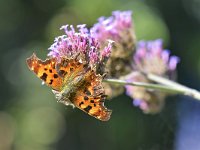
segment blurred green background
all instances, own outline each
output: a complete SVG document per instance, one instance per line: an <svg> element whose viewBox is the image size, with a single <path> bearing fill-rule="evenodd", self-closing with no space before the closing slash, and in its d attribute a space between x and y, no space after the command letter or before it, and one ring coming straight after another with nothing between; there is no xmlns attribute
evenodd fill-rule
<svg viewBox="0 0 200 150"><path fill-rule="evenodd" d="M166 102L166 106L160 114L154 115L147 115L137 108L132 106L132 101L129 97L122 95L105 104L114 111L109 122L101 122L91 117L77 109L73 109L56 102L54 96L49 88L41 85L41 81L37 79L33 73L29 71L25 63L26 58L35 52L42 58L46 56L48 47L53 43L54 37L63 34L59 29L62 24L86 24L89 28L95 23L100 16L110 16L112 11L117 10L132 10L137 39L152 40L159 38L164 39L165 48L169 48L174 55L180 56L181 62L178 66L178 81L183 84L198 89L200 88L200 10L200 0L170 0L166 1L156 0L70 0L0 0L0 78L0 150L102 150L106 149L113 150L169 150L200 149L199 139L200 141L200 104L186 97L178 96L169 97Z"/></svg>

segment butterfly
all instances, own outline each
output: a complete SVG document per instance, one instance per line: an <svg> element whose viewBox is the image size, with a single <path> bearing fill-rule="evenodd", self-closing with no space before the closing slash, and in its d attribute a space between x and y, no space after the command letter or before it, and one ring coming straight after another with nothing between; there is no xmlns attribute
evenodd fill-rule
<svg viewBox="0 0 200 150"><path fill-rule="evenodd" d="M80 61L76 58L72 58L68 59L66 58L62 58L59 61L54 58L50 58L43 61L38 58L34 53L33 55L26 60L29 69L35 73L37 77L41 79L45 84L51 87L54 94L58 101L66 105L71 105L80 109L86 113L100 120L105 121L109 121L112 111L108 109L104 106L104 102L106 98L105 92L102 83L102 75L97 75L95 71L88 66L89 65Z"/></svg>

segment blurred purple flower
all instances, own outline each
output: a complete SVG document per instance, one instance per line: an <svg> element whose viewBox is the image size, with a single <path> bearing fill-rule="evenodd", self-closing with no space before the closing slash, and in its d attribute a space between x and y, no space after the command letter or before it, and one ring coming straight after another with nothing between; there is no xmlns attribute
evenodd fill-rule
<svg viewBox="0 0 200 150"><path fill-rule="evenodd" d="M131 82L139 82L150 83L153 82L149 80L141 73L150 73L170 79L172 79L176 71L176 67L180 59L176 56L170 56L170 51L168 50L163 49L163 44L161 39L158 39L154 41L140 41L137 46L136 51L133 57L134 62L133 63L133 72L126 76L126 81ZM133 103L134 105L139 107L146 113L155 113L159 112L162 108L164 104L164 99L167 95L164 93L159 92L139 87L129 86L125 86L126 90L126 94L132 98L133 98Z"/></svg>
<svg viewBox="0 0 200 150"><path fill-rule="evenodd" d="M121 37L121 33L125 31L124 30L130 29L132 26L132 16L131 18L132 12L130 11L114 11L111 16L107 18L103 17L101 17L97 20L100 21L94 25L91 29L91 32L92 36L97 38L100 42L104 42L106 38L107 39L111 39L115 41L119 41Z"/></svg>
<svg viewBox="0 0 200 150"><path fill-rule="evenodd" d="M169 50L167 50L163 49L163 44L161 39L156 39L158 40L145 42L146 41L141 41L138 43L136 52L133 59L134 59L134 67L138 70L143 71L141 72L153 73L157 75L161 75L163 76L166 74L164 73L172 72L176 70L177 63L179 62L179 58L176 56L170 56L170 54Z"/></svg>
<svg viewBox="0 0 200 150"><path fill-rule="evenodd" d="M135 45L135 35L133 30L132 17L132 12L130 11L114 11L111 16L107 18L105 17L101 17L98 19L98 23L94 24L94 25L90 30L91 36L98 40L100 42L100 46L103 47L107 44L107 40L110 40L115 41L111 56L113 58L120 58L127 59L127 57L131 56L133 53Z"/></svg>
<svg viewBox="0 0 200 150"><path fill-rule="evenodd" d="M108 72L107 76L111 78L119 78L131 72L132 70L131 66L132 56L134 51L135 45L135 37L133 25L132 20L132 12L130 11L114 11L110 17L101 17L98 19L98 23L94 24L94 25L90 30L91 36L98 40L100 44L101 49L103 49L102 54L103 60L107 60L106 68ZM110 91L107 94L110 98L116 96L120 94L124 91L124 87L117 85L113 85L106 83L105 82L106 91ZM104 50L103 48L107 44L107 40L109 40L114 41L112 50L112 54L108 45ZM109 55L109 59L107 59L108 57Z"/></svg>

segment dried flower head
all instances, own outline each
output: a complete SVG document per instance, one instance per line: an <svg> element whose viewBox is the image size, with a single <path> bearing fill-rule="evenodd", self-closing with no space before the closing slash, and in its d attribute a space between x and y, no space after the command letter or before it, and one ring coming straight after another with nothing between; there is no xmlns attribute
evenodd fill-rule
<svg viewBox="0 0 200 150"><path fill-rule="evenodd" d="M94 37L100 41L100 47L104 46L108 42L105 40L109 39L115 41L113 44L112 52L110 58L107 63L106 67L108 71L108 77L115 78L119 78L131 72L131 61L135 45L135 36L133 28L132 19L132 12L130 11L114 11L111 16L107 18L105 17L100 17L97 23L91 28L90 33L91 31L91 36ZM116 96L123 92L123 88L120 86L107 85L107 82L106 84L107 93L110 97L115 96ZM112 93L108 91L113 91Z"/></svg>
<svg viewBox="0 0 200 150"><path fill-rule="evenodd" d="M172 79L174 74L175 74L177 63L179 62L179 58L176 56L170 56L170 54L169 50L164 50L162 44L162 40L158 39L158 40L146 42L144 41L139 42L134 56L133 57L134 61L133 68L133 72L130 74L126 76L126 80L130 82L134 82L132 81L139 82L151 83L153 82L149 80L141 73L151 73L157 75L162 76L169 79ZM163 93L152 90L146 89L145 88L129 86L127 84L126 89L126 94L133 98L133 103L134 105L139 107L146 113L155 113L159 112L162 108L164 104L164 99L167 95Z"/></svg>

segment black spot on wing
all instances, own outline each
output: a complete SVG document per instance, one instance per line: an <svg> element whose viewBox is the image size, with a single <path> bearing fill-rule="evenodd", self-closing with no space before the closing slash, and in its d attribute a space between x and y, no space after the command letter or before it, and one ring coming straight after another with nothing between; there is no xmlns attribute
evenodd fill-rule
<svg viewBox="0 0 200 150"><path fill-rule="evenodd" d="M56 74L52 75L55 77L53 78L58 78L58 75Z"/></svg>
<svg viewBox="0 0 200 150"><path fill-rule="evenodd" d="M84 96L84 100L87 100L90 99L86 96Z"/></svg>
<svg viewBox="0 0 200 150"><path fill-rule="evenodd" d="M63 70L59 70L58 73L59 76L64 77L66 75L67 75L68 72L67 72Z"/></svg>
<svg viewBox="0 0 200 150"><path fill-rule="evenodd" d="M52 78L49 83L51 85L53 82Z"/></svg>
<svg viewBox="0 0 200 150"><path fill-rule="evenodd" d="M45 81L46 81L47 77L47 75L48 74L44 73L43 74L40 78Z"/></svg>
<svg viewBox="0 0 200 150"><path fill-rule="evenodd" d="M79 107L81 107L82 103L83 104L85 103L83 101L79 103Z"/></svg>
<svg viewBox="0 0 200 150"><path fill-rule="evenodd" d="M92 108L92 106L89 105L85 108L83 109L87 112L89 112Z"/></svg>

